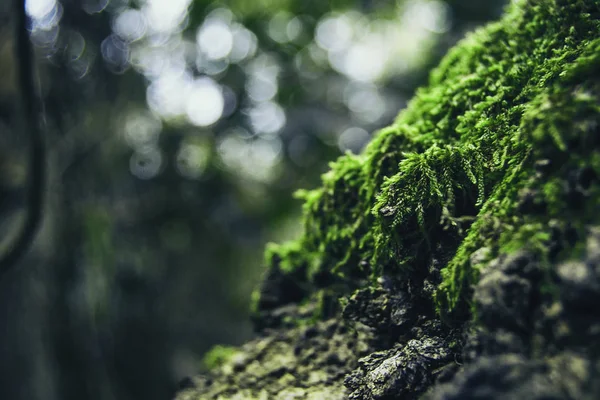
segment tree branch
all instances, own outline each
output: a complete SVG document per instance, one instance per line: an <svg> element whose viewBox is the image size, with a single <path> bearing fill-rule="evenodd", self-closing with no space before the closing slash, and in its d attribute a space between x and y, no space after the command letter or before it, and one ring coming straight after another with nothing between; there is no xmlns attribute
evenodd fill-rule
<svg viewBox="0 0 600 400"><path fill-rule="evenodd" d="M26 217L16 237L0 260L0 276L4 275L15 266L18 261L28 250L34 239L42 218L43 200L45 185L45 162L46 156L44 140L39 119L39 109L35 91L33 50L29 37L29 32L27 28L28 20L25 8L25 0L15 0L17 19L15 35L15 54L18 65L19 75L19 83L21 90L22 112L25 119L24 127L29 136L29 163L28 194L26 206Z"/></svg>

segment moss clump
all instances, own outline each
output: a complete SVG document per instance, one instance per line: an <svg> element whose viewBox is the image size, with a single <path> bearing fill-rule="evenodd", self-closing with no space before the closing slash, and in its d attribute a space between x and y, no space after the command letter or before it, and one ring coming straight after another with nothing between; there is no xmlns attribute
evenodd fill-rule
<svg viewBox="0 0 600 400"><path fill-rule="evenodd" d="M213 370L221 366L241 351L237 348L232 346L216 345L211 350L206 353L202 359L202 366L207 370Z"/></svg>
<svg viewBox="0 0 600 400"><path fill-rule="evenodd" d="M345 155L332 164L320 189L298 193L304 200L305 231L298 240L267 248L270 267L261 289L254 297L255 327L265 335L240 349L245 354L180 395L180 399L288 398L319 399L429 398L436 399L484 397L493 399L538 397L599 398L598 363L600 356L597 304L600 300L600 140L600 0L533 0L513 2L502 20L470 35L447 56L431 77L429 87L420 90L391 127L381 130L361 156ZM457 324L444 324L441 317L452 317Z"/></svg>
<svg viewBox="0 0 600 400"><path fill-rule="evenodd" d="M592 211L600 198L597 188L589 186L590 180L600 175L599 130L600 100L600 1L532 0L512 2L502 20L472 33L448 54L440 66L432 73L428 87L419 90L407 109L402 111L393 125L379 132L362 155L345 155L331 165L331 170L323 176L323 187L298 194L304 199L304 234L296 241L268 248L267 258L272 268L277 268L284 274L295 274L298 286L314 288L334 287L342 294L367 282L374 282L383 275L401 275L424 269L431 257L431 250L450 234L460 239L445 245L454 255L441 271L443 279L434 295L439 313L450 312L469 299L470 288L490 259L526 246L538 252L541 257L569 256L568 247L549 255L550 221L554 217L573 218L575 231L583 230L585 224L598 221L597 213ZM584 187L586 200L581 199L561 183L574 168L583 171L574 184ZM471 266L470 257L482 246L490 250L487 257ZM581 201L581 208L565 207L574 201ZM561 214L567 208L572 215Z"/></svg>

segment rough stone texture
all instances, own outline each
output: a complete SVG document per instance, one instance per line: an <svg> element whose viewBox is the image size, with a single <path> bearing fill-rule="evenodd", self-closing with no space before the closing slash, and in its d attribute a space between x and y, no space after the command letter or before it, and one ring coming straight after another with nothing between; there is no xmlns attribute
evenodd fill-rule
<svg viewBox="0 0 600 400"><path fill-rule="evenodd" d="M237 353L233 354L228 362L213 370L214 376L197 378L186 382L186 387L178 396L178 400L207 399L274 399L283 400L300 399L323 400L341 400L346 398L343 382L346 374L357 366L357 359L370 353L375 349L371 332L366 329L353 329L336 319L324 320L311 325L276 331L270 331L268 335L242 346Z"/></svg>
<svg viewBox="0 0 600 400"><path fill-rule="evenodd" d="M599 399L600 391L600 184L600 0L524 0L513 2L502 20L474 33L453 49L393 125L379 133L361 156L342 156L324 176L322 188L304 192L305 232L298 240L268 247L269 273L254 300L254 321L259 337L205 376L188 381L177 400L192 399L440 399Z"/></svg>
<svg viewBox="0 0 600 400"><path fill-rule="evenodd" d="M549 272L558 280L557 296L540 294L539 265L527 254L522 252L512 257L494 260L494 268L490 268L483 273L474 295L479 319L476 330L471 332L463 349L466 365L451 382L441 384L431 390L425 398L430 399L597 399L600 394L600 310L597 306L600 294L600 258L597 253L600 246L600 229L591 226L588 230L585 253L580 261L567 261L559 264ZM524 305L521 309L507 305L505 300L508 296L514 296ZM490 285L490 279L499 274L506 274L498 280L499 285Z"/></svg>

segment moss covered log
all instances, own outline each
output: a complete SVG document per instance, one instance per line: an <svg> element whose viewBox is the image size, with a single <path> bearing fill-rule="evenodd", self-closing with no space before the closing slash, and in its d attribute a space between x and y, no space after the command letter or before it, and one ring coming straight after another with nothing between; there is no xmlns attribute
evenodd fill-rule
<svg viewBox="0 0 600 400"><path fill-rule="evenodd" d="M256 327L263 337L243 347L238 355L212 371L211 378L197 378L196 388L182 391L178 399L314 399L411 399L425 395L435 398L570 398L599 398L600 388L596 382L600 345L600 231L600 83L600 0L531 0L511 2L503 19L469 35L448 54L393 125L378 132L362 155L345 155L332 164L319 189L298 193L304 200L304 232L298 240L267 248L269 271L253 305Z"/></svg>

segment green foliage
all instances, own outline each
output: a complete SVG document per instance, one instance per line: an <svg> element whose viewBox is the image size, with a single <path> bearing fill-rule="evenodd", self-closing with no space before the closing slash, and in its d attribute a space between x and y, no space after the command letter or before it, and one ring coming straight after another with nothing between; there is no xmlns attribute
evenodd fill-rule
<svg viewBox="0 0 600 400"><path fill-rule="evenodd" d="M448 231L461 238L458 247L450 249L454 256L442 271L443 280L434 299L441 314L455 309L465 297L485 263L472 268L469 256L482 246L491 248L490 257L528 246L542 254L549 239L549 219L572 216L580 229L597 214L590 209L600 198L593 190L587 206L579 210L569 208L561 184L568 168L590 166L600 176L598 148L590 144L596 139L600 110L600 20L600 1L554 1L546 0L513 2L502 20L470 35L451 51L431 76L429 86L419 90L407 109L401 112L393 125L381 131L361 156L346 155L331 165L320 189L300 193L304 200L305 232L297 241L268 250L288 272L301 265L309 265L306 281L313 282L313 277L323 273L330 273L341 278L350 276L374 280L382 274L399 273L425 267L434 247ZM525 215L518 210L519 192L525 189L541 191L548 212L540 215ZM552 176L536 179L535 161L550 158L553 163Z"/></svg>
<svg viewBox="0 0 600 400"><path fill-rule="evenodd" d="M221 366L224 364L234 356L241 351L237 348L232 346L216 345L207 352L202 359L202 366L208 370L212 370Z"/></svg>
<svg viewBox="0 0 600 400"><path fill-rule="evenodd" d="M422 153L403 153L404 159L399 163L399 172L389 179L385 179L373 211L376 215L380 215L381 233L377 235L376 248L374 262L389 264L395 259L398 265L410 267L421 250L431 250L431 244L429 238L430 232L441 224L448 229L460 228L461 221L456 212L457 196L476 198L475 206L480 206L484 199L484 153L471 144L467 144L462 147L450 146L439 147L435 144ZM419 237L416 248L409 243L415 235Z"/></svg>

